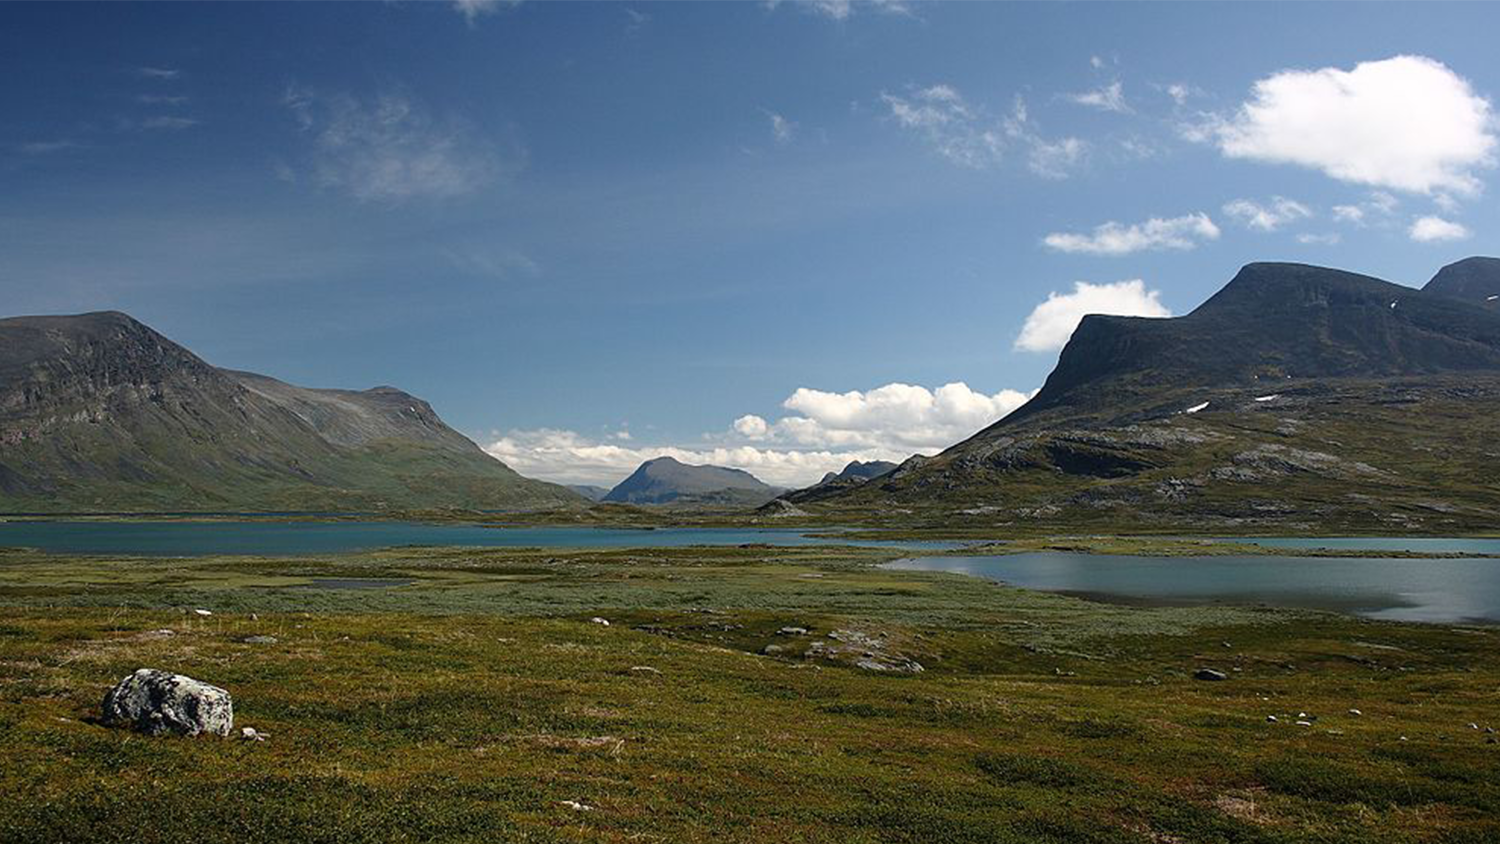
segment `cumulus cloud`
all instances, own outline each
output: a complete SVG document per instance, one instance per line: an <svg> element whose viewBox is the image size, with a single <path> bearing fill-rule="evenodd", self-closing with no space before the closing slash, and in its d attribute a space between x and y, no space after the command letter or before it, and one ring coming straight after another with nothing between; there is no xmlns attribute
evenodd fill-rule
<svg viewBox="0 0 1500 844"><path fill-rule="evenodd" d="M1265 232L1272 232L1289 223L1312 217L1314 212L1300 202L1276 195L1266 204L1247 199L1237 199L1225 204L1222 209L1225 214L1250 228Z"/></svg>
<svg viewBox="0 0 1500 844"><path fill-rule="evenodd" d="M1482 187L1477 172L1493 165L1496 141L1491 103L1474 91L1469 82L1441 63L1426 57L1404 55L1378 61L1363 62L1348 71L1335 68L1281 71L1255 83L1250 99L1229 117L1215 116L1188 134L1191 138L1214 141L1225 156L1271 163L1288 163L1316 169L1340 181L1420 194L1449 193L1472 196Z"/></svg>
<svg viewBox="0 0 1500 844"><path fill-rule="evenodd" d="M915 454L934 454L1000 419L1035 395L1009 389L988 396L956 381L933 390L897 382L867 391L831 392L801 387L782 403L788 414L774 422L750 413L737 418L726 434L708 436L705 443L690 445L628 446L586 437L572 431L553 429L509 432L495 437L484 449L525 475L563 483L615 484L646 460L667 455L686 463L725 466L747 470L769 484L790 487L808 486L853 461L887 460L899 462Z"/></svg>
<svg viewBox="0 0 1500 844"><path fill-rule="evenodd" d="M502 168L495 147L464 122L455 118L436 119L410 98L399 94L385 94L368 101L345 95L322 95L307 89L293 87L283 101L313 145L310 168L312 179L321 186L343 190L359 200L395 202L416 198L447 198L469 193L493 182Z"/></svg>
<svg viewBox="0 0 1500 844"><path fill-rule="evenodd" d="M758 415L747 414L736 419L733 425L734 431L747 439L756 440L765 438L769 432L769 426L766 420Z"/></svg>
<svg viewBox="0 0 1500 844"><path fill-rule="evenodd" d="M1414 221L1408 231L1410 238L1414 241L1422 243L1455 241L1466 239L1471 236L1470 230L1461 224L1434 216L1423 216Z"/></svg>
<svg viewBox="0 0 1500 844"><path fill-rule="evenodd" d="M1047 247L1060 252L1115 256L1146 250L1191 250L1201 241L1218 239L1221 231L1206 214L1200 212L1173 218L1152 218L1142 223L1127 225L1112 221L1098 226L1090 233L1053 233L1046 236L1043 242Z"/></svg>
<svg viewBox="0 0 1500 844"><path fill-rule="evenodd" d="M1160 302L1160 292L1147 289L1143 280L1138 279L1105 284L1075 282L1073 293L1053 292L1029 314L1014 345L1019 351L1046 352L1060 350L1067 342L1085 315L1094 314L1151 317L1170 317L1172 312Z"/></svg>
<svg viewBox="0 0 1500 844"><path fill-rule="evenodd" d="M957 165L982 170L999 162L1004 146L1003 135L993 126L988 124L980 110L970 105L956 89L948 85L938 84L901 94L881 93L881 101L888 109L890 117L901 127L921 133L940 155Z"/></svg>
<svg viewBox="0 0 1500 844"><path fill-rule="evenodd" d="M990 396L973 390L959 381L933 389L894 382L869 391L830 392L801 387L782 403L784 408L795 413L776 422L774 437L810 446L872 448L903 457L915 452L936 452L992 423L1027 402L1032 394L1008 389Z"/></svg>
<svg viewBox="0 0 1500 844"><path fill-rule="evenodd" d="M1097 89L1081 93L1063 95L1067 100L1077 104L1091 107L1106 111L1120 113L1129 113L1131 110L1125 99L1121 82L1117 81Z"/></svg>

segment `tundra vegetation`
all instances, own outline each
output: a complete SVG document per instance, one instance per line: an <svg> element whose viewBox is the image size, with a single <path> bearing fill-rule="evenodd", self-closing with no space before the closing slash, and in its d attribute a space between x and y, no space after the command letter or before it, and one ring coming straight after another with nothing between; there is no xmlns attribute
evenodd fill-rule
<svg viewBox="0 0 1500 844"><path fill-rule="evenodd" d="M1500 631L1491 628L1383 623L1324 613L1245 607L1121 607L1031 592L964 576L878 569L898 551L836 547L702 548L592 551L411 548L331 557L147 559L0 553L0 838L8 842L418 841L989 842L1485 842L1500 839L1500 789L1494 728L1500 724ZM235 738L152 738L98 722L100 699L120 679L143 666L182 672L234 694ZM1223 673L1223 682L1194 679L1202 668Z"/></svg>

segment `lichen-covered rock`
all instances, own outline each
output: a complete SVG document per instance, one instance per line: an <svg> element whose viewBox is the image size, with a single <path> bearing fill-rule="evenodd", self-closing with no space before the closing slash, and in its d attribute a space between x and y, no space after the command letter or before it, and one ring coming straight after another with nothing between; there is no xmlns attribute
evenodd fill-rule
<svg viewBox="0 0 1500 844"><path fill-rule="evenodd" d="M170 734L189 736L204 734L228 736L233 726L232 698L227 690L185 676L164 671L143 668L124 678L106 694L102 704L102 719L109 724L128 727L151 736Z"/></svg>

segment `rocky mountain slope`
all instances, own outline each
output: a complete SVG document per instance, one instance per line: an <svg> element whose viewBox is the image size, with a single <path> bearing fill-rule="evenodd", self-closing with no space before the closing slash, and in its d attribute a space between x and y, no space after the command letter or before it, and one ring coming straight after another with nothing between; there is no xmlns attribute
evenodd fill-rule
<svg viewBox="0 0 1500 844"><path fill-rule="evenodd" d="M749 473L741 470L712 466L700 466L684 464L670 457L661 457L645 462L633 473L609 492L602 501L638 504L652 504L756 506L774 498L781 490L764 484Z"/></svg>
<svg viewBox="0 0 1500 844"><path fill-rule="evenodd" d="M389 386L363 391L306 389L258 375L219 369L122 312L0 319L0 512L303 510L351 510L451 506L500 509L554 506L581 500L562 487L523 478L442 422L427 403Z"/></svg>
<svg viewBox="0 0 1500 844"><path fill-rule="evenodd" d="M916 523L1077 526L1082 529L1479 530L1500 523L1500 316L1474 293L1500 281L1499 263L1486 259L1447 267L1425 291L1336 270L1292 264L1251 264L1192 314L1170 319L1088 316L1080 324L1040 393L1019 411L934 457L909 461L875 482L855 486L811 506L814 511Z"/></svg>
<svg viewBox="0 0 1500 844"><path fill-rule="evenodd" d="M829 498L873 479L889 473L898 468L898 464L886 461L853 461L837 473L829 472L815 485L787 493L780 497L793 504Z"/></svg>

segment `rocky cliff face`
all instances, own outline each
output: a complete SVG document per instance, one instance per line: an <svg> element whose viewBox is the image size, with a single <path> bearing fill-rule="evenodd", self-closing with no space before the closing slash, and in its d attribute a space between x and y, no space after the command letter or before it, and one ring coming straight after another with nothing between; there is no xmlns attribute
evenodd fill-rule
<svg viewBox="0 0 1500 844"><path fill-rule="evenodd" d="M1500 258L1484 257L1471 257L1444 267L1422 288L1426 292L1475 304L1491 310L1500 310Z"/></svg>

